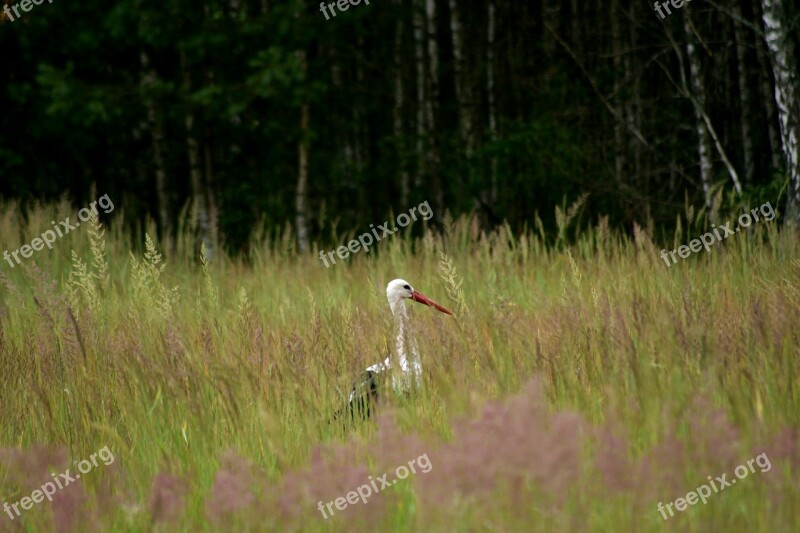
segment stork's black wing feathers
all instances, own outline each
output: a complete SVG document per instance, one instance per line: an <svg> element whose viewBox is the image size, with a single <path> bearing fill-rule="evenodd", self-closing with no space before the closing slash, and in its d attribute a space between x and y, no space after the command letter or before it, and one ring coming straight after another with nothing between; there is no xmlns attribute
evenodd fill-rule
<svg viewBox="0 0 800 533"><path fill-rule="evenodd" d="M355 383L349 399L349 404L334 415L334 420L339 419L344 414L349 414L351 419L366 419L370 417L374 409L378 399L378 374L370 370L366 370Z"/></svg>
<svg viewBox="0 0 800 533"><path fill-rule="evenodd" d="M352 397L349 403L348 408L353 418L357 417L365 419L370 417L378 399L378 374L372 371L366 370L355 384L351 395Z"/></svg>

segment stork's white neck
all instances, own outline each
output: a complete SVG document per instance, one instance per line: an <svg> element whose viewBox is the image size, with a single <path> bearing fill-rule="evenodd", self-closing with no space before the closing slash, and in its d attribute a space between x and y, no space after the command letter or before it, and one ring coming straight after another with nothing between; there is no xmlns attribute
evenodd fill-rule
<svg viewBox="0 0 800 533"><path fill-rule="evenodd" d="M410 384L412 380L419 386L422 372L421 362L416 342L410 330L407 310L403 299L399 298L389 302L395 321L396 336L395 349L398 364L394 369L392 381L396 388L406 389Z"/></svg>
<svg viewBox="0 0 800 533"><path fill-rule="evenodd" d="M400 320L402 316L407 320L407 312L404 300L403 298L395 298L389 300L391 311L396 320Z"/></svg>

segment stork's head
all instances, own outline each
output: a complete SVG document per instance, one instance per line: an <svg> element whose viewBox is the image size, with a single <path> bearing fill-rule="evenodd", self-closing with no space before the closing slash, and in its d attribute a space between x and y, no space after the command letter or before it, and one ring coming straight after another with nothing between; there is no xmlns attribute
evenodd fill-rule
<svg viewBox="0 0 800 533"><path fill-rule="evenodd" d="M414 289L408 282L402 279L395 279L388 284L386 291L388 300L394 315L404 299L410 299L414 301L434 308L441 312L452 315L452 312ZM404 304L401 306L404 308Z"/></svg>

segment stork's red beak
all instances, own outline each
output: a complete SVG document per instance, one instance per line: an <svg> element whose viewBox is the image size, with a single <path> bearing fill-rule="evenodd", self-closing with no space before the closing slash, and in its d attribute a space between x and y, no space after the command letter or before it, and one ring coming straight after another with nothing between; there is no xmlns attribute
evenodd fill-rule
<svg viewBox="0 0 800 533"><path fill-rule="evenodd" d="M413 289L411 299L416 302L421 303L433 307L439 311L445 313L449 315L454 315L451 311L432 300L421 293Z"/></svg>

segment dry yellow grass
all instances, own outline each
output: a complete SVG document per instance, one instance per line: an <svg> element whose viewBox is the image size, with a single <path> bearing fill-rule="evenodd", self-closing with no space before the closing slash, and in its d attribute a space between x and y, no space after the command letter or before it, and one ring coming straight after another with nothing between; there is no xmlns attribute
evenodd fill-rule
<svg viewBox="0 0 800 533"><path fill-rule="evenodd" d="M207 262L186 233L173 245L152 241L152 224L141 238L126 234L119 219L108 229L82 227L12 270L4 261L0 275L0 446L0 499L14 503L47 480L38 465L59 460L47 448L62 448L71 464L108 445L117 460L64 489L59 501L39 503L15 520L0 513L0 530L50 530L54 521L64 528L145 531L153 529L358 530L368 527L396 530L663 530L798 530L800 307L800 242L764 224L667 269L650 238L638 229L633 240L609 231L603 222L568 239L569 213L561 213L558 243L545 244L537 234L512 235L505 227L487 236L469 218L446 224L446 231L412 239L410 230L327 270L316 257L295 255L289 235L278 243L254 238L248 259L231 259L218 252ZM378 420L343 428L327 421L342 406L355 375L382 357L393 343L385 284L400 276L456 312L451 318L418 305L412 314L425 369L424 387L409 398L387 397ZM711 477L728 472L760 453L767 453L773 469L756 473L664 523L655 506L681 497ZM324 520L316 501L330 501L426 452L433 468ZM0 207L0 242L12 250L73 211L63 205L34 207L24 220L13 204ZM68 464L46 464L56 473Z"/></svg>

